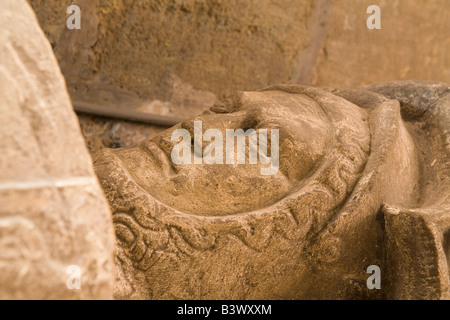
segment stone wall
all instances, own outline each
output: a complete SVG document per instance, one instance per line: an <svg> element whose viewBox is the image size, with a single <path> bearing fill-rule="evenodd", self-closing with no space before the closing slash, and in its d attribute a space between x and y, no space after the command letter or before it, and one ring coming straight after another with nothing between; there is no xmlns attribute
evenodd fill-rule
<svg viewBox="0 0 450 320"><path fill-rule="evenodd" d="M82 29L77 31L67 30L65 8L74 1L46 1L30 0L54 48L69 87L73 99L119 107L138 108L159 113L172 113L188 116L199 111L215 102L217 98L232 90L255 89L290 79L298 66L297 54L308 45L308 20L314 9L310 1L233 1L225 0L203 1L92 1L75 1L82 8Z"/></svg>
<svg viewBox="0 0 450 320"><path fill-rule="evenodd" d="M297 83L320 86L356 86L385 81L411 79L450 82L450 56L448 50L450 43L450 13L447 0L380 0L375 2L366 0L310 0L306 1L290 0L277 1L273 0L198 0L142 1L120 0L111 1L89 0L28 0L36 12L41 25L53 47L68 85L68 89L75 107L80 102L103 108L115 108L187 118L198 113L233 90L255 90L275 83ZM66 25L66 8L71 4L78 4L82 11L82 30L67 30ZM377 4L381 9L381 30L369 30L366 25L368 5ZM119 146L131 146L148 135L136 127L135 140L120 139Z"/></svg>

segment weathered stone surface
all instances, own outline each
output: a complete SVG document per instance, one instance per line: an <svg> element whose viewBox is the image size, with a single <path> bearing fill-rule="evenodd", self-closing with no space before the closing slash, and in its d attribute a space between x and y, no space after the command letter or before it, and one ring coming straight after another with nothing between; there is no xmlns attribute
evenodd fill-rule
<svg viewBox="0 0 450 320"><path fill-rule="evenodd" d="M69 91L75 106L79 103L89 103L93 106L177 116L187 119L199 113L227 93L234 90L254 90L276 83L296 83L319 86L356 86L385 81L411 79L450 82L450 32L450 11L446 0L412 0L378 1L381 11L381 30L370 30L366 27L367 9L374 2L363 0L310 0L306 1L284 0L231 1L227 0L163 1L35 0L29 0L54 50L67 82ZM66 25L66 8L71 4L78 4L82 10L82 30L67 30ZM93 118L82 118L80 122L91 146L93 135L98 140L104 140L104 130L92 131ZM142 126L129 124L117 132L108 131L107 136L115 136L118 140L127 141L133 130L143 132ZM107 126L112 127L115 122L111 121ZM99 120L98 126L106 122Z"/></svg>
<svg viewBox="0 0 450 320"><path fill-rule="evenodd" d="M366 25L368 6L375 4L366 0L274 1L270 0L244 1L215 0L175 1L153 1L45 0L29 0L36 12L40 22L54 48L67 82L72 99L114 107L146 110L157 113L191 117L228 92L235 90L255 90L268 85L286 82L320 86L355 86L384 81L412 79L450 82L450 59L447 53L450 42L450 11L446 0L414 0L378 1L381 11L381 30L369 30ZM65 9L73 2L82 8L82 30L67 30Z"/></svg>
<svg viewBox="0 0 450 320"><path fill-rule="evenodd" d="M212 117L207 113L200 117L223 129L237 124L247 128L265 118L265 126L276 124L295 139L285 141L280 173L270 178L261 177L254 166L236 169L208 166L186 167L180 172L166 161L158 146L170 151L170 131L127 151L103 151L97 158L97 170L113 209L119 246L116 297L147 298L446 298L448 290L448 156L448 85L408 82L373 86L356 90L281 88L309 94L311 102L299 94L281 95L272 91L243 94L257 101L258 111L246 112L248 104L236 118L230 112ZM450 23L447 0L381 1L382 30L368 30L366 8L373 3L365 0L268 1L177 1L159 2L79 0L83 19L81 31L65 29L65 9L73 2L29 0L53 46L74 101L100 106L190 117L234 89L253 90L273 83L284 82L331 86L355 86L397 79L427 79L450 83L450 64L448 52ZM296 123L295 104L316 108L315 101L324 104L330 117L319 121L326 132L308 131ZM87 140L92 150L106 146L129 146L140 138L135 137L122 144L115 125ZM367 290L365 269L372 264L380 265L384 276L382 291ZM83 119L83 132L91 132L95 125ZM282 113L276 103L270 108L264 105L270 99L280 102ZM182 125L192 129L192 121ZM28 167L20 161L14 165Z"/></svg>
<svg viewBox="0 0 450 320"><path fill-rule="evenodd" d="M30 0L52 44L66 79L72 99L123 108L134 108L162 114L166 113L189 117L210 106L219 97L231 90L242 89L256 89L271 83L283 82L292 75L297 65L296 54L307 45L308 38L306 25L312 10L312 1L274 1L270 0L234 1L225 0L203 1L113 1L84 0L76 1L52 1ZM65 10L71 4L78 4L82 10L82 30L67 30Z"/></svg>
<svg viewBox="0 0 450 320"><path fill-rule="evenodd" d="M143 140L149 138L153 137L168 128L163 126L153 125L146 123L132 122L119 119L115 119L93 116L95 115L80 114L78 117L81 124L81 130L90 154L94 154L98 151L104 148L134 147Z"/></svg>
<svg viewBox="0 0 450 320"><path fill-rule="evenodd" d="M51 47L39 26L35 14L25 0L2 0L0 14L0 154L0 233L0 299L33 299L112 298L114 237L109 208L94 173L91 160L84 144L76 117L73 111L64 81ZM79 266L81 273L81 290L70 290L67 285L69 275L66 271L70 265Z"/></svg>
<svg viewBox="0 0 450 320"><path fill-rule="evenodd" d="M293 85L274 86L258 92L244 92L215 106L196 117L141 143L133 149L102 150L95 158L94 166L112 209L118 243L116 298L237 299L315 299L448 298L448 235L450 215L449 181L450 147L450 86L439 83L417 82L395 82L356 89L322 89ZM262 176L259 170L263 164L253 164L175 164L172 160L171 151L176 143L171 140L172 132L181 127L193 133L195 121L203 121L203 130L215 128L222 131L239 128L280 129L279 171L273 176ZM369 276L366 271L371 264L382 268L382 290L369 290L366 283Z"/></svg>
<svg viewBox="0 0 450 320"><path fill-rule="evenodd" d="M411 207L401 204L397 206L386 205L381 209L385 216L386 244L386 255L388 286L388 298L407 299L450 299L450 285L449 281L450 269L450 149L450 88L447 84L416 82L411 81L368 86L369 90L380 93L389 98L399 100L402 107L402 115L406 120L408 126L422 157L422 169L418 183L420 190L420 195L417 206Z"/></svg>
<svg viewBox="0 0 450 320"><path fill-rule="evenodd" d="M365 0L344 0L342 1L325 1L327 10L321 15L325 25L322 30L317 27L317 32L323 32L322 44L318 46L315 64L310 70L311 84L324 86L350 86L365 85L373 83L400 80L429 80L450 83L450 57L448 53L450 45L450 12L447 0L418 0L371 1ZM370 16L366 13L367 7L374 4L380 5L381 13L381 30L368 30L366 26L366 19Z"/></svg>

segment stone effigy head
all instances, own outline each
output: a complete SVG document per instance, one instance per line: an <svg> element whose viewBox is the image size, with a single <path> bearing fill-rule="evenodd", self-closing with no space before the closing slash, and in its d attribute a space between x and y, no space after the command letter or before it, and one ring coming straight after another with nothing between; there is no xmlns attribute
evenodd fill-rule
<svg viewBox="0 0 450 320"><path fill-rule="evenodd" d="M448 290L448 273L446 263L446 233L448 226L448 174L449 152L447 130L449 126L449 87L443 84L420 82L398 82L357 89L316 88L294 85L273 86L260 91L235 94L191 120L186 121L131 149L101 150L93 164L112 208L118 244L116 298L241 299L356 298L391 298L418 297L411 288L420 284L426 297L443 298ZM384 286L379 290L369 288L366 271L374 264L383 272ZM419 255L424 263L432 264L434 269L414 265ZM408 238L412 228L420 234L421 240Z"/></svg>

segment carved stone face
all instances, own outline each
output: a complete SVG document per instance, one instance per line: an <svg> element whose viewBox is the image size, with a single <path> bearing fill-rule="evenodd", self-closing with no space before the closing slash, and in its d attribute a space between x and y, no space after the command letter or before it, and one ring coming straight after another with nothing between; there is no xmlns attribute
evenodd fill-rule
<svg viewBox="0 0 450 320"><path fill-rule="evenodd" d="M194 121L201 121L203 133L209 129L217 129L222 133L224 149L226 145L226 130L255 129L258 136L260 129L267 129L269 137L272 129L279 129L279 168L274 175L261 175L261 168L271 166L258 162L254 164L249 164L249 154L248 139L246 137L245 164L227 164L224 151L222 164L195 164L193 159L190 164L175 165L171 158L171 151L176 142L172 141L172 134L179 126L167 130L157 137L143 142L140 147L115 153L123 162L129 173L139 185L158 200L172 207L185 212L201 215L225 215L246 212L263 208L276 202L292 192L314 172L327 152L327 147L331 146L334 132L332 123L334 115L329 113L314 100L303 94L289 94L279 91L268 91L264 92L246 92L210 109L194 119L181 123L180 127L186 129L194 138ZM339 110L341 117L355 117L361 127L368 126L362 121L363 115L359 108L350 106ZM194 153L194 145L190 150L192 158ZM203 150L209 144L204 141ZM234 147L234 154L238 153L238 148ZM269 150L271 143L269 138Z"/></svg>
<svg viewBox="0 0 450 320"><path fill-rule="evenodd" d="M419 205L421 173L426 172L423 144L417 142L418 132L407 128L400 114L400 102L366 90L326 90L297 86L279 86L256 92L247 92L231 97L195 118L172 128L132 149L104 150L95 159L96 171L112 207L119 247L116 297L165 298L257 298L371 298L386 294L367 289L365 269L369 265L387 266L381 250L383 243L383 225L380 221L380 207L385 203L393 206L412 207ZM226 129L279 130L279 169L274 175L262 175L260 169L269 165L248 163L249 151L247 147L245 164L185 164L175 164L170 156L177 141L172 140L175 130L184 129L195 137L195 121L202 121L202 133L209 129L219 129L225 146ZM193 160L196 141L188 149ZM204 142L200 150L204 151L209 142Z"/></svg>

